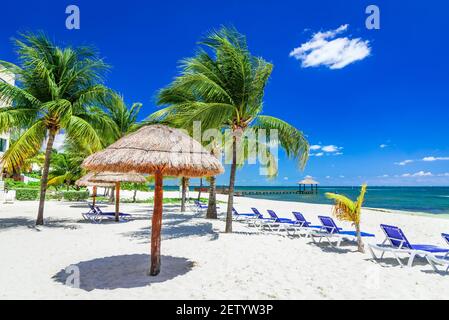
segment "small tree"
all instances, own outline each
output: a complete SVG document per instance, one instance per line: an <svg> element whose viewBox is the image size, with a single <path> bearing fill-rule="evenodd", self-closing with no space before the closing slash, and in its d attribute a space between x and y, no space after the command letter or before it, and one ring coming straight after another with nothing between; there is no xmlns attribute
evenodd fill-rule
<svg viewBox="0 0 449 320"><path fill-rule="evenodd" d="M355 202L343 195L336 194L332 193L326 193L326 197L335 201L335 205L333 211L334 214L339 220L352 222L356 230L357 239L358 245L358 251L364 253L364 245L361 236L360 226L361 216L361 210L363 203L367 187L367 185L363 183L360 194Z"/></svg>

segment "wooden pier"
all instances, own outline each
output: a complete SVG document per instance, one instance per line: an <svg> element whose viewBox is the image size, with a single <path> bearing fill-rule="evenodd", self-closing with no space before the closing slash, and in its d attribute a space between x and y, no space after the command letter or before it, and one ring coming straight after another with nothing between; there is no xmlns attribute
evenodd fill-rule
<svg viewBox="0 0 449 320"><path fill-rule="evenodd" d="M240 197L251 195L264 195L287 194L297 194L299 195L304 194L306 195L319 193L317 189L301 189L299 190L293 190L295 189L287 190L274 190L276 189L271 190L267 189L267 190L256 189L252 190L251 189L247 190L236 190L234 193L235 196L242 196ZM229 192L228 188L223 188L217 187L216 192L219 194L229 195ZM202 188L201 191L204 192L209 192L208 188ZM201 188L194 188L194 191L199 191Z"/></svg>
<svg viewBox="0 0 449 320"><path fill-rule="evenodd" d="M309 190L245 190L243 191L235 191L235 196L260 195L281 194L313 194L316 192Z"/></svg>

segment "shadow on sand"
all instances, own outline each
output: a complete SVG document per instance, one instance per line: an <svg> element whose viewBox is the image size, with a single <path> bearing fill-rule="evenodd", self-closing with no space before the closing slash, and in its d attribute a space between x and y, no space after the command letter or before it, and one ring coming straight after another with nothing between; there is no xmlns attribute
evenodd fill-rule
<svg viewBox="0 0 449 320"><path fill-rule="evenodd" d="M57 282L66 285L68 278L75 274L73 272L75 266L79 269L80 289L87 291L91 291L97 289L105 289L109 290L123 288L127 289L132 288L144 287L156 283L164 282L185 274L191 270L193 266L193 262L181 257L161 256L161 272L158 276L152 277L147 275L149 268L150 255L144 254L133 254L131 255L123 255L100 258L92 260L80 262L71 266L67 273L65 268L52 277Z"/></svg>
<svg viewBox="0 0 449 320"><path fill-rule="evenodd" d="M52 228L73 229L77 229L76 225L71 224L72 221L65 219L59 219L49 218L45 219L45 223L44 227L35 227L35 221L37 220L26 217L17 217L15 218L0 218L0 231L5 230L22 227L27 227L36 231L41 231L40 228Z"/></svg>
<svg viewBox="0 0 449 320"><path fill-rule="evenodd" d="M194 223L190 222L196 217L194 215L177 213L164 213L162 231L161 236L163 240L180 238L193 236L198 237L208 237L210 241L218 239L219 235L213 228L212 223L203 221ZM147 243L151 236L151 220L149 219L148 226L144 227L139 230L130 232L123 233L123 236L141 240L145 243Z"/></svg>

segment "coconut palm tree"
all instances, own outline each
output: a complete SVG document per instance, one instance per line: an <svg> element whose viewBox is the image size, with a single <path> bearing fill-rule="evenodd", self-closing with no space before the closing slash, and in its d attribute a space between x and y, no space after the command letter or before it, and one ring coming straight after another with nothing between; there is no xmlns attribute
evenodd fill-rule
<svg viewBox="0 0 449 320"><path fill-rule="evenodd" d="M226 223L226 232L232 232L232 211L236 171L239 164L237 160L238 145L241 145L241 139L247 130L252 129L256 132L263 129L268 132L272 129L277 130L280 144L285 150L288 156L298 159L302 168L305 164L308 158L309 145L303 134L285 121L271 116L261 115L265 88L273 69L272 65L261 58L255 57L249 52L245 37L232 28L224 28L212 32L200 43L201 47L196 56L181 61L181 73L170 85L159 92L158 105L169 105L151 116L154 118L177 117L184 127L190 126L193 121L201 121L202 129L212 128L227 129L232 132L230 181Z"/></svg>
<svg viewBox="0 0 449 320"><path fill-rule="evenodd" d="M30 34L23 34L21 39L15 40L19 64L15 65L1 60L1 65L17 77L17 86L13 86L6 83L0 82L0 96L13 103L11 107L0 109L0 131L7 131L15 127L26 128L15 143L11 145L2 160L6 168L20 167L25 161L35 155L45 142L45 158L41 181L40 200L36 225L43 225L45 197L52 151L56 135L63 129L69 139L89 144L93 151L101 149L103 145L96 128L103 128L107 126L107 119L91 110L91 106L100 101L108 93L108 89L101 84L103 74L108 68L92 49L85 47L70 48L72 47L61 48L52 43L44 34Z"/></svg>
<svg viewBox="0 0 449 320"><path fill-rule="evenodd" d="M138 117L143 104L139 103L133 103L131 107L128 107L125 102L123 97L117 93L113 93L105 97L103 104L108 119L110 119L111 125L109 129L112 131L108 134L109 142L112 143L123 137L129 133L133 132L141 127L142 124L138 121Z"/></svg>
<svg viewBox="0 0 449 320"><path fill-rule="evenodd" d="M363 184L359 195L356 201L353 201L347 197L343 195L332 193L326 193L326 197L335 201L335 205L333 210L334 214L339 220L352 222L356 230L357 239L358 245L358 251L364 253L364 245L361 236L360 226L361 216L361 211L367 187L367 185Z"/></svg>
<svg viewBox="0 0 449 320"><path fill-rule="evenodd" d="M82 161L85 159L76 154L66 152L60 153L56 152L56 153L52 155L52 159L50 168L48 185L57 187L61 185L65 185L68 191L71 185L72 187L76 180L80 179L83 175L83 170L81 167Z"/></svg>

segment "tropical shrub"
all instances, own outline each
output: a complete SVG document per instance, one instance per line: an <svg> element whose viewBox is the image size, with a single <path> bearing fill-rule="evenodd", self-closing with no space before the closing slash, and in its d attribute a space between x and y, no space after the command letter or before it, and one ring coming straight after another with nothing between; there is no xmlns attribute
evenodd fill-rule
<svg viewBox="0 0 449 320"><path fill-rule="evenodd" d="M364 245L362 240L360 228L361 218L361 211L365 196L367 185L363 184L359 195L356 201L350 199L343 195L331 193L326 193L326 197L335 201L334 209L334 214L337 219L344 221L352 222L356 230L357 239L358 245L358 251L364 253Z"/></svg>
<svg viewBox="0 0 449 320"><path fill-rule="evenodd" d="M16 200L21 201L30 201L37 200L39 197L39 189L32 189L28 188L28 189L23 188L21 189L16 189Z"/></svg>
<svg viewBox="0 0 449 320"><path fill-rule="evenodd" d="M87 200L89 197L89 192L85 190L83 191L65 191L61 192L63 199L67 201L80 201Z"/></svg>

